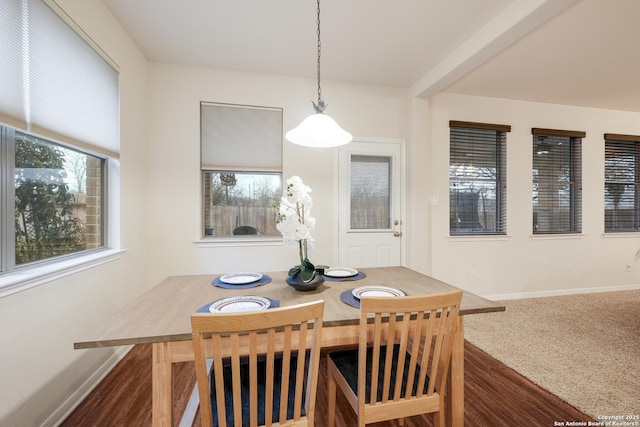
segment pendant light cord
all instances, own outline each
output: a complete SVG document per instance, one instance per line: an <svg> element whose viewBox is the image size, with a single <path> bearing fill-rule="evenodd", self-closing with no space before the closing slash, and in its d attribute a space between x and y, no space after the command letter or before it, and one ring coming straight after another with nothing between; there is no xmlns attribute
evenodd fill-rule
<svg viewBox="0 0 640 427"><path fill-rule="evenodd" d="M326 107L322 99L321 90L321 69L320 65L321 59L321 43L320 20L320 0L317 0L317 53L317 76L318 96L318 100L317 104L312 101L312 102L317 113L322 113Z"/></svg>

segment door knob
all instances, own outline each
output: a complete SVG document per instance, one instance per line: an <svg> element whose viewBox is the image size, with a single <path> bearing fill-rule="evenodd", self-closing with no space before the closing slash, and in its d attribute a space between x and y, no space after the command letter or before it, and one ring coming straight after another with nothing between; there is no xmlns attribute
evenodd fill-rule
<svg viewBox="0 0 640 427"><path fill-rule="evenodd" d="M396 237L400 237L402 236L402 232L397 232L397 231L393 233L393 236Z"/></svg>

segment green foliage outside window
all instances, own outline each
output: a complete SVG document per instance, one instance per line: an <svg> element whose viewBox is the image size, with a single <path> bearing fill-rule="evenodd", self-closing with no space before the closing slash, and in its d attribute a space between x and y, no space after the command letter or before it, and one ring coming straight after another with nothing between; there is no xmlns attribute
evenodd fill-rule
<svg viewBox="0 0 640 427"><path fill-rule="evenodd" d="M76 252L86 248L86 243L83 222L74 215L75 196L70 192L66 181L67 173L64 168L65 152L56 145L42 142L35 138L20 134L15 136L15 245L16 265Z"/></svg>

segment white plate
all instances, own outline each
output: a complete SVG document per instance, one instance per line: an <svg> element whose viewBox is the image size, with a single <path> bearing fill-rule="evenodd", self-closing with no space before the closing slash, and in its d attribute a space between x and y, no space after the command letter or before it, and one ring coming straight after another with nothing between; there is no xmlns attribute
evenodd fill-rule
<svg viewBox="0 0 640 427"><path fill-rule="evenodd" d="M224 283L231 284L247 284L255 282L262 278L262 274L249 272L241 272L237 273L227 274L220 277L220 281Z"/></svg>
<svg viewBox="0 0 640 427"><path fill-rule="evenodd" d="M354 289L353 289L352 293L355 298L360 299L363 297L393 297L404 296L407 294L403 291L398 289L388 287L380 286L364 286Z"/></svg>
<svg viewBox="0 0 640 427"><path fill-rule="evenodd" d="M264 310L270 307L270 300L266 298L258 296L252 296L246 295L244 296L228 297L216 301L211 304L208 310L213 313L228 312L238 312L249 311Z"/></svg>
<svg viewBox="0 0 640 427"><path fill-rule="evenodd" d="M351 268L330 268L325 270L324 275L326 276L340 278L346 277L350 277L354 276L358 274L358 270Z"/></svg>

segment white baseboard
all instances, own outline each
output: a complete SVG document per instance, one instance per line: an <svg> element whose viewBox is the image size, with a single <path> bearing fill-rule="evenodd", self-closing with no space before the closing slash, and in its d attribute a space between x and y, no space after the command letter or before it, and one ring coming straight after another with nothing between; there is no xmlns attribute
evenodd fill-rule
<svg viewBox="0 0 640 427"><path fill-rule="evenodd" d="M546 291L525 292L506 294L483 295L483 297L494 301L519 299L547 297L576 294L596 293L620 291L640 289L640 284L633 285L626 285L590 288L581 288Z"/></svg>
<svg viewBox="0 0 640 427"><path fill-rule="evenodd" d="M64 403L45 420L40 427L55 427L60 425L72 412L89 394L104 378L126 354L130 351L133 346L124 346L118 348L115 353L100 366L73 394L66 399Z"/></svg>

